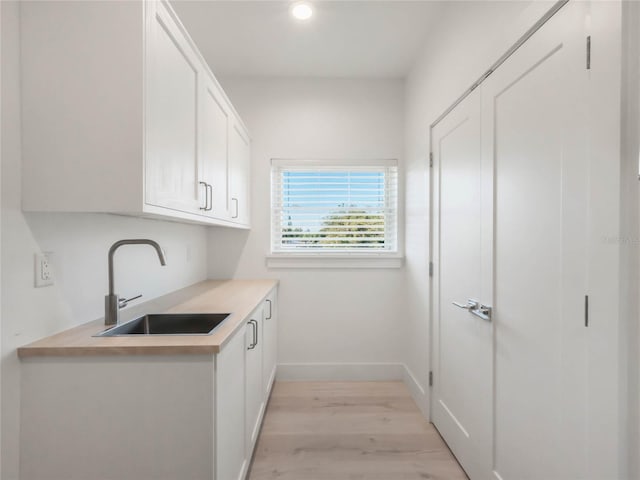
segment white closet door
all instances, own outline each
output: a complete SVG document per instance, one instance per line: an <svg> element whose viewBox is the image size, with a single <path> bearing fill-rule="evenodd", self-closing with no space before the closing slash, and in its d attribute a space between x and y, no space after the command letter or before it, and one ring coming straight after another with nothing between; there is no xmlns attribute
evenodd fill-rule
<svg viewBox="0 0 640 480"><path fill-rule="evenodd" d="M585 296L587 292L588 173L587 98L586 40L585 27L588 2L570 2L483 83L483 140L485 160L493 165L495 173L494 264L495 379L494 408L494 478L505 480L565 480L588 478L587 436L587 329L585 325Z"/></svg>
<svg viewBox="0 0 640 480"><path fill-rule="evenodd" d="M491 213L491 205L483 209L482 188L481 105L480 91L476 90L431 131L434 160L434 276L436 280L434 295L434 373L432 417L434 423L469 476L478 479L488 478L491 472L492 342L492 323L455 304L465 306L470 299L486 304L487 287L492 283L483 268L483 260L490 252L482 242L483 229L488 223L487 212Z"/></svg>

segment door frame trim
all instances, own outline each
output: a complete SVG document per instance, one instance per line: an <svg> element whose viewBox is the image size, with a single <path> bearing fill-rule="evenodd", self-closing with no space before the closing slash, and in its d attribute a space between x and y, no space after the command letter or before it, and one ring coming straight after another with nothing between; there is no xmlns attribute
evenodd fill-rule
<svg viewBox="0 0 640 480"><path fill-rule="evenodd" d="M473 91L479 86L498 68L511 56L532 36L551 18L564 6L570 1L568 0L559 0L531 27L495 62L459 97L430 125L430 130L441 121L459 104Z"/></svg>

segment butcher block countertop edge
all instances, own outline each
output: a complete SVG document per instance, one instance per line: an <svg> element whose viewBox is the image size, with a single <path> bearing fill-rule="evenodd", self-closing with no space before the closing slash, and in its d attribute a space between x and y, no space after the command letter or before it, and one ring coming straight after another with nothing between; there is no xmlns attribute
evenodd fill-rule
<svg viewBox="0 0 640 480"><path fill-rule="evenodd" d="M278 280L207 280L121 312L125 321L150 313L230 313L231 315L209 335L150 336L142 335L103 337L93 337L106 329L103 318L93 321L31 343L18 349L19 358L47 356L146 355L214 354L219 352L235 333L244 326L248 318L267 296L278 284Z"/></svg>

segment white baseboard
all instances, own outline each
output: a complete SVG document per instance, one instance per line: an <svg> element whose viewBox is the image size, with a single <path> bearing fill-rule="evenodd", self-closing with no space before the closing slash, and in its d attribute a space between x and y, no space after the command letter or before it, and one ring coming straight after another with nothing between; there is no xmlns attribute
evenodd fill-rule
<svg viewBox="0 0 640 480"><path fill-rule="evenodd" d="M405 365L399 363L288 363L283 364L278 364L276 380L285 381L377 381L404 380Z"/></svg>
<svg viewBox="0 0 640 480"><path fill-rule="evenodd" d="M425 419L430 420L429 395L427 390L422 386L408 366L404 365L404 375L403 379L413 398Z"/></svg>
<svg viewBox="0 0 640 480"><path fill-rule="evenodd" d="M284 363L277 366L276 379L280 381L387 381L400 380L404 382L426 420L430 418L428 393L408 367L402 363Z"/></svg>

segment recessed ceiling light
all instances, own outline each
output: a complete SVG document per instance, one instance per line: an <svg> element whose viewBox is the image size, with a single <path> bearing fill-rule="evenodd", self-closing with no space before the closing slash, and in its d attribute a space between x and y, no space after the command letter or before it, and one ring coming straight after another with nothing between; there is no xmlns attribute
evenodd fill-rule
<svg viewBox="0 0 640 480"><path fill-rule="evenodd" d="M302 21L309 20L313 15L313 10L310 4L306 2L299 2L293 4L291 8L291 13L293 17L299 20L304 20Z"/></svg>

